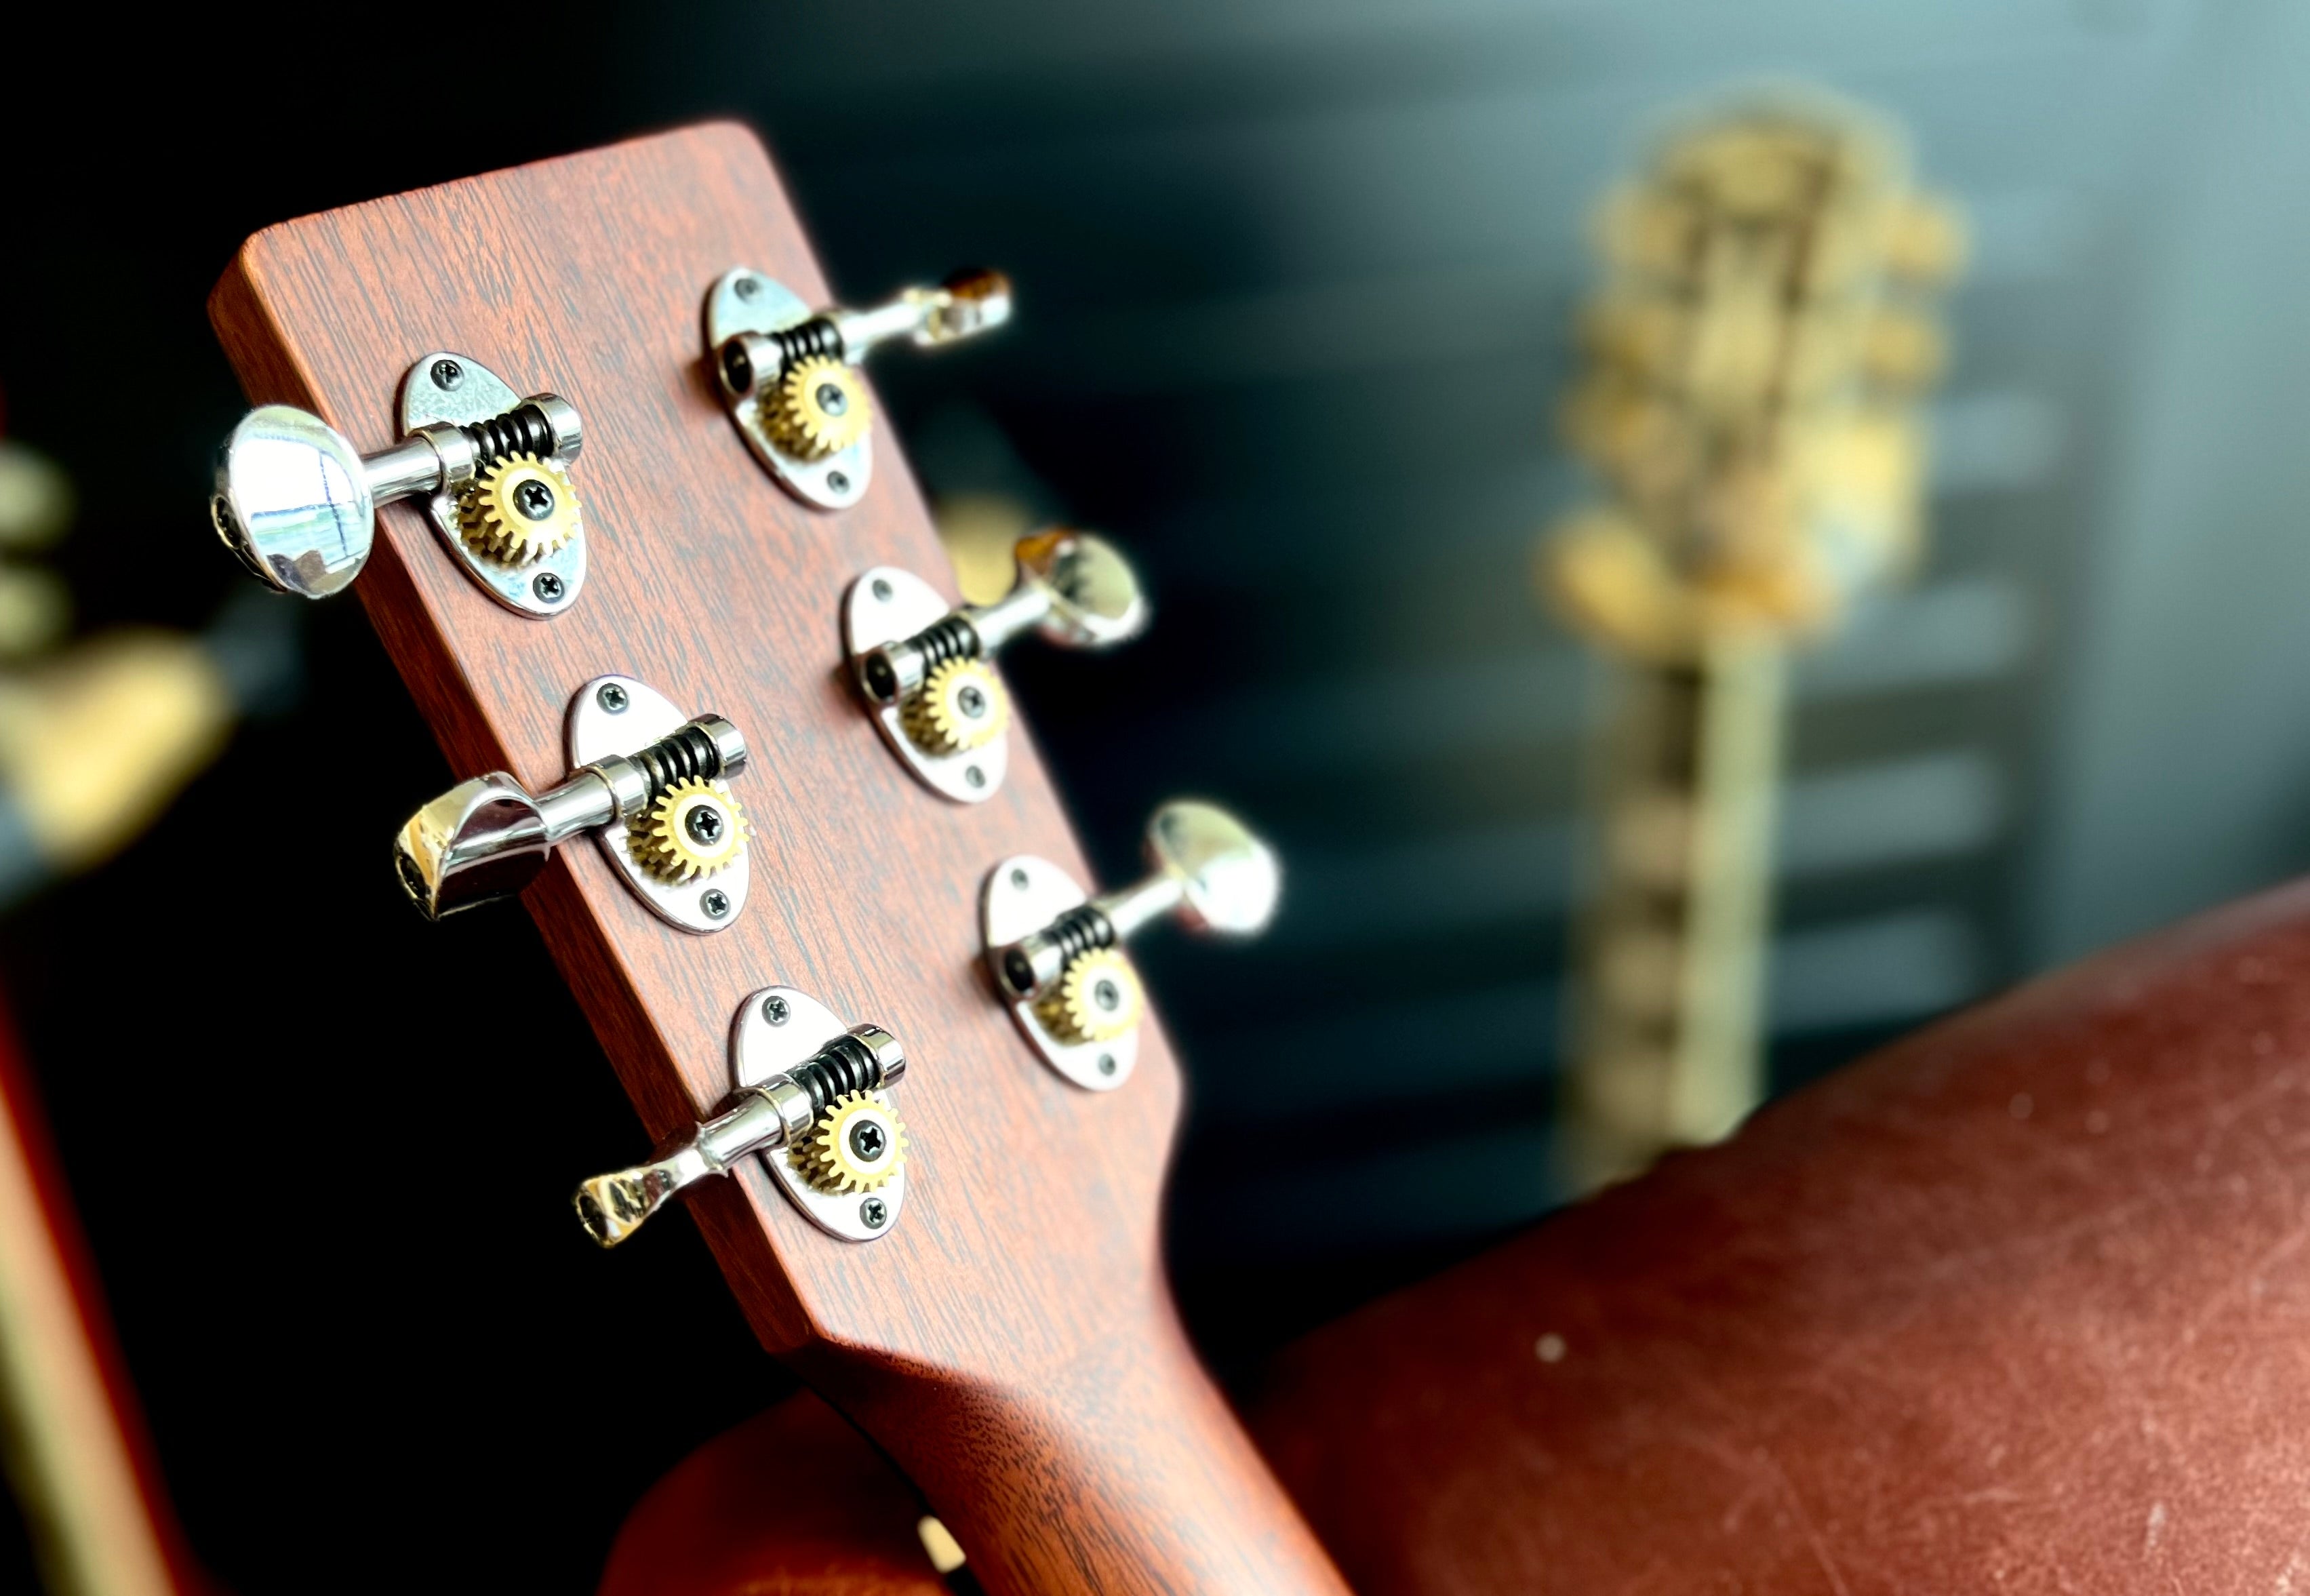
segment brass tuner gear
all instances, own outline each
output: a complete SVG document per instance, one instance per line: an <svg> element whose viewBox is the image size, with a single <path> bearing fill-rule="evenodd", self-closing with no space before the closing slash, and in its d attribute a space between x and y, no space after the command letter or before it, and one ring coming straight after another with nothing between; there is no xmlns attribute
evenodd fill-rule
<svg viewBox="0 0 2310 1596"><path fill-rule="evenodd" d="M873 1094L855 1091L835 1099L810 1138L796 1150L795 1157L804 1176L816 1187L829 1192L870 1192L885 1184L905 1162L906 1132L897 1116Z"/></svg>
<svg viewBox="0 0 2310 1596"><path fill-rule="evenodd" d="M1131 1031L1139 1022L1144 1011L1144 991L1130 960L1110 947L1088 950L1071 961L1054 989L1036 1004L1037 1014L1053 1033L1067 1043L1111 1041Z"/></svg>
<svg viewBox="0 0 2310 1596"><path fill-rule="evenodd" d="M633 858L659 879L679 881L712 874L730 865L743 850L749 833L748 823L725 783L690 777L674 783L630 826L629 841Z"/></svg>
<svg viewBox="0 0 2310 1596"><path fill-rule="evenodd" d="M559 467L525 452L492 460L480 471L457 500L458 525L467 543L507 565L525 565L564 546L579 529L579 502L569 478Z"/></svg>
<svg viewBox="0 0 2310 1596"><path fill-rule="evenodd" d="M1010 713L1007 693L992 669L980 658L956 658L942 663L931 672L920 690L902 704L899 716L911 740L934 755L960 752L980 748L1002 733L1007 725Z"/></svg>
<svg viewBox="0 0 2310 1596"><path fill-rule="evenodd" d="M795 361L780 379L774 397L763 409L764 421L774 442L790 454L809 460L823 459L848 447L864 437L873 421L872 401L857 369L843 360L821 355Z"/></svg>

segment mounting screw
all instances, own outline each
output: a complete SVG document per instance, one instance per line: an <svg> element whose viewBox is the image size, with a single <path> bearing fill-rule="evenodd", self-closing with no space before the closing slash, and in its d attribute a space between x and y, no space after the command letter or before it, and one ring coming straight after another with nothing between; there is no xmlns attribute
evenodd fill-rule
<svg viewBox="0 0 2310 1596"><path fill-rule="evenodd" d="M612 715L621 714L629 707L630 698L626 690L617 682L605 683L597 690L596 702L603 710Z"/></svg>
<svg viewBox="0 0 2310 1596"><path fill-rule="evenodd" d="M751 300L757 297L761 287L758 279L750 275L738 278L734 284L734 291L742 299Z"/></svg>
<svg viewBox="0 0 2310 1596"><path fill-rule="evenodd" d="M773 1026L783 1025L790 1016L791 1011L788 1002L781 996L772 995L763 999L760 1011L765 1020Z"/></svg>
<svg viewBox="0 0 2310 1596"><path fill-rule="evenodd" d="M541 571L534 578L532 584L533 591L539 601L547 603L558 603L562 599L565 589L561 577L552 571Z"/></svg>
<svg viewBox="0 0 2310 1596"><path fill-rule="evenodd" d="M845 494L850 490L850 481L845 473L838 471L829 471L827 475L826 481L829 490L836 494Z"/></svg>
<svg viewBox="0 0 2310 1596"><path fill-rule="evenodd" d="M1111 1054L1101 1054L1097 1062L1097 1068L1102 1076L1112 1076L1116 1072L1117 1065L1116 1058Z"/></svg>
<svg viewBox="0 0 2310 1596"><path fill-rule="evenodd" d="M433 362L430 371L430 377L436 386L444 390L453 390L461 385L465 373L459 362L447 358Z"/></svg>
<svg viewBox="0 0 2310 1596"><path fill-rule="evenodd" d="M881 1229L889 1220L889 1210L885 1201L878 1197L868 1197L862 1201L859 1211L861 1220L869 1229Z"/></svg>
<svg viewBox="0 0 2310 1596"><path fill-rule="evenodd" d="M877 578L872 584L871 590L873 597L879 602L889 602L894 594L891 585L886 579Z"/></svg>
<svg viewBox="0 0 2310 1596"><path fill-rule="evenodd" d="M710 918L718 920L725 916L730 912L731 903L726 894L718 889L711 889L702 895L699 903L701 910Z"/></svg>
<svg viewBox="0 0 2310 1596"><path fill-rule="evenodd" d="M1028 872L1022 868L1014 867L1010 873L1010 883L1014 889L1026 890L1030 883Z"/></svg>
<svg viewBox="0 0 2310 1596"><path fill-rule="evenodd" d="M974 789L982 788L986 785L986 778L983 769L976 764L965 768L964 774L967 784Z"/></svg>

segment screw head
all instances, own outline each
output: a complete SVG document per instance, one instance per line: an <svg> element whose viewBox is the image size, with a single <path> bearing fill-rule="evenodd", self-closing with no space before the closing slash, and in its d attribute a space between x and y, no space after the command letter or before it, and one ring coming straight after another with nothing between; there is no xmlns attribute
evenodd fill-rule
<svg viewBox="0 0 2310 1596"><path fill-rule="evenodd" d="M973 685L964 685L956 695L957 707L968 716L974 719L982 718L987 711L986 698L982 690Z"/></svg>
<svg viewBox="0 0 2310 1596"><path fill-rule="evenodd" d="M964 774L967 784L975 789L984 787L986 784L986 777L981 767L974 764L965 768Z"/></svg>
<svg viewBox="0 0 2310 1596"><path fill-rule="evenodd" d="M871 589L873 597L879 602L889 602L893 595L893 588L887 579L878 577L872 583Z"/></svg>
<svg viewBox="0 0 2310 1596"><path fill-rule="evenodd" d="M436 386L445 391L456 389L463 383L465 373L461 364L454 360L444 358L434 362L430 369L430 377Z"/></svg>
<svg viewBox="0 0 2310 1596"><path fill-rule="evenodd" d="M532 585L533 592L541 603L558 603L562 600L566 590L564 582L559 575L551 571L541 571L534 579Z"/></svg>
<svg viewBox="0 0 2310 1596"><path fill-rule="evenodd" d="M761 285L758 279L750 275L738 278L733 285L734 292L742 299L751 300L759 296Z"/></svg>
<svg viewBox="0 0 2310 1596"><path fill-rule="evenodd" d="M1095 1002L1102 1009L1111 1012L1119 1006L1121 994L1116 984L1109 979L1101 979L1094 984L1092 995Z"/></svg>
<svg viewBox="0 0 2310 1596"><path fill-rule="evenodd" d="M848 1139L852 1151L862 1160L871 1163L878 1160L882 1157L887 1146L887 1138L882 1126L872 1121L861 1120L852 1127Z"/></svg>
<svg viewBox="0 0 2310 1596"><path fill-rule="evenodd" d="M523 516L534 521L543 521L553 514L557 503L556 497L548 483L532 477L518 483L513 495L516 507Z"/></svg>
<svg viewBox="0 0 2310 1596"><path fill-rule="evenodd" d="M1102 1054L1097 1061L1097 1067L1099 1073L1104 1076L1113 1076L1117 1071L1117 1063L1113 1054Z"/></svg>
<svg viewBox="0 0 2310 1596"><path fill-rule="evenodd" d="M603 710L612 715L623 713L629 707L630 700L626 690L615 681L601 685L596 693L596 702Z"/></svg>
<svg viewBox="0 0 2310 1596"><path fill-rule="evenodd" d="M850 490L850 481L845 473L838 471L831 471L827 473L826 481L829 490L837 494L847 494Z"/></svg>
<svg viewBox="0 0 2310 1596"><path fill-rule="evenodd" d="M760 1006L760 1011L767 1023L774 1026L784 1025L790 1016L791 1009L788 1001L779 995L771 995L765 998Z"/></svg>
<svg viewBox="0 0 2310 1596"><path fill-rule="evenodd" d="M888 1222L890 1215L887 1204L880 1197L868 1197L862 1201L859 1210L860 1220L870 1229L880 1229Z"/></svg>
<svg viewBox="0 0 2310 1596"><path fill-rule="evenodd" d="M718 920L727 915L731 909L731 903L726 894L718 889L711 889L703 894L699 901L700 908L708 917Z"/></svg>
<svg viewBox="0 0 2310 1596"><path fill-rule="evenodd" d="M829 415L838 417L846 413L847 407L847 395L838 385L825 382L816 388L813 396L819 407Z"/></svg>
<svg viewBox="0 0 2310 1596"><path fill-rule="evenodd" d="M1026 890L1030 883L1028 872L1022 868L1014 867L1010 872L1010 884L1015 890Z"/></svg>
<svg viewBox="0 0 2310 1596"><path fill-rule="evenodd" d="M711 804L700 803L692 808L684 822L684 828L692 841L706 848L717 845L725 829L725 818L720 811Z"/></svg>

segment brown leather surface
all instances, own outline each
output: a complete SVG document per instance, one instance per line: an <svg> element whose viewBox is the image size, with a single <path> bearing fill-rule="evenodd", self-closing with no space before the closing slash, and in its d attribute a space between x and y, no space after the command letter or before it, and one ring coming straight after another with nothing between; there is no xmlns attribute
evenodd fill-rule
<svg viewBox="0 0 2310 1596"><path fill-rule="evenodd" d="M691 1455L650 1490L622 1526L606 1566L598 1596L948 1596L914 1528L921 1510L908 1482L858 1433L822 1401L805 1392L720 1436Z"/></svg>
<svg viewBox="0 0 2310 1596"><path fill-rule="evenodd" d="M1272 1460L1362 1596L1540 1592L2310 1592L2310 883L2203 918L1925 1031L1762 1113L1729 1145L1680 1157L1481 1259L1324 1329L1288 1352L1254 1424Z"/></svg>

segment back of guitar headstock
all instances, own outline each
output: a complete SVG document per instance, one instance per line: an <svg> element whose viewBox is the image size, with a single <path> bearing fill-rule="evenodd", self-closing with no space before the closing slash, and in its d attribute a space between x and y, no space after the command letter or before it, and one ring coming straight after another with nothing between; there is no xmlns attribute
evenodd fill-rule
<svg viewBox="0 0 2310 1596"><path fill-rule="evenodd" d="M1174 906L1223 930L1257 906L1259 862L1194 814L1167 816L1146 890L1078 904L1090 874L1032 748L1014 732L1001 766L942 742L928 711L880 701L868 655L925 676L951 661L896 649L944 611L952 585L920 496L889 439L870 473L842 423L873 401L847 368L795 395L724 359L770 289L814 308L830 298L766 156L749 131L712 125L283 223L250 239L215 292L212 317L254 401L309 409L368 455L377 532L356 589L459 776L508 778L420 816L398 848L405 885L447 909L463 889L534 880L525 899L660 1148L679 1145L743 1086L804 1077L786 1025L879 1026L908 1063L880 1105L903 1115L908 1200L874 1216L853 1180L831 1218L765 1158L747 1156L685 1194L759 1336L887 1448L958 1533L993 1591L1338 1591L1337 1579L1185 1344L1160 1273L1158 1204L1180 1102L1179 1071L1151 1019L1134 1028L1134 1058L1099 1077L1113 1049L1034 1033L1064 1013L1001 988L981 956L988 930L1035 931L1099 906L1120 922ZM440 1003L446 1128L518 1112L567 1062L458 1058L457 1006L493 999L487 969ZM378 464L421 422L472 428L491 416L521 434L491 486L494 522L425 492L462 447L449 430ZM680 1333L639 1302L621 1323L569 1327L601 1346L604 1377L683 1387ZM619 727L653 717L652 809L633 814L615 767ZM228 503L220 527L264 571L267 526ZM342 532L368 507L335 479L311 496ZM743 805L746 886L711 872ZM708 794L699 831L662 801L678 775ZM548 841L589 803L613 844ZM343 586L360 559L271 568ZM499 384L560 403L496 411ZM670 862L646 859L652 825L672 828ZM635 1149L570 1149L573 1174L588 1159ZM939 678L954 714L970 681ZM793 399L811 414L747 418ZM878 602L907 620L873 626ZM412 807L430 782L406 771Z"/></svg>

